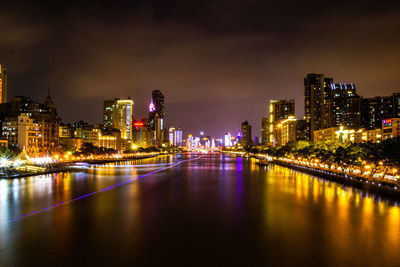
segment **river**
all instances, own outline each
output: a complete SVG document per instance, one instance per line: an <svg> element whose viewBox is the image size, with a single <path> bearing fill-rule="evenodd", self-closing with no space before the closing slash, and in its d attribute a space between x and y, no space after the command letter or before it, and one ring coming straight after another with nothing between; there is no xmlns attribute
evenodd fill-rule
<svg viewBox="0 0 400 267"><path fill-rule="evenodd" d="M277 165L258 167L253 159L244 159L221 154L209 155L178 155L100 165L81 166L82 170L9 180L0 180L0 266L187 266L400 266L400 203Z"/></svg>

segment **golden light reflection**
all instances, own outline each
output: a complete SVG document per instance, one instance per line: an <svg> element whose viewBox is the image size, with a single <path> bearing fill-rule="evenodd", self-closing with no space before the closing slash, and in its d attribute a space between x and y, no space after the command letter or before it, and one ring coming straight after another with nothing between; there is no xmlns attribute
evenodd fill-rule
<svg viewBox="0 0 400 267"><path fill-rule="evenodd" d="M329 249L336 252L331 254L338 257L338 261L351 259L350 251L357 246L364 251L372 255L381 254L388 258L392 257L394 250L400 248L400 207L387 199L380 198L355 188L344 186L340 184L319 178L287 168L275 165L265 172L268 185L265 189L264 208L264 222L266 231L278 231L282 242L291 240L295 236L300 239L308 240L317 234L318 238L329 244ZM375 251L379 243L379 251Z"/></svg>

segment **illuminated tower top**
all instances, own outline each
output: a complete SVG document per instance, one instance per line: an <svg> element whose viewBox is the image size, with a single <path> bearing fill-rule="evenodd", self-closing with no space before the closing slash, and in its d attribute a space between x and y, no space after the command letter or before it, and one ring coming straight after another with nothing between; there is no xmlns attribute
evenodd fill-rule
<svg viewBox="0 0 400 267"><path fill-rule="evenodd" d="M149 106L149 112L154 112L156 108L155 107L154 102L153 104L153 100L151 100L151 102Z"/></svg>

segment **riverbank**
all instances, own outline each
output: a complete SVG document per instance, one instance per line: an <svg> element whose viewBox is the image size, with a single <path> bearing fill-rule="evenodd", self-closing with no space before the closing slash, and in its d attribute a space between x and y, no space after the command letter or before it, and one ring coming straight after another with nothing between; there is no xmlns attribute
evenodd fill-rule
<svg viewBox="0 0 400 267"><path fill-rule="evenodd" d="M283 161L278 159L273 159L272 163L285 167L286 167L313 175L329 180L337 182L343 184L351 186L373 193L396 199L400 198L400 191L399 186L395 183L384 181L371 181L366 178L358 176L338 173L327 170L306 166L296 164Z"/></svg>
<svg viewBox="0 0 400 267"><path fill-rule="evenodd" d="M150 158L157 157L161 155L167 155L165 154L153 154L149 155L132 156L123 158L101 159L90 159L75 161L74 162L56 163L52 164L45 167L49 168L43 171L29 173L29 172L25 173L21 173L13 174L6 176L0 176L0 179L14 179L27 177L32 176L36 176L49 174L61 172L72 171L82 171L78 168L74 168L75 164L83 163L90 164L104 164L108 163L128 161L135 160L140 160Z"/></svg>

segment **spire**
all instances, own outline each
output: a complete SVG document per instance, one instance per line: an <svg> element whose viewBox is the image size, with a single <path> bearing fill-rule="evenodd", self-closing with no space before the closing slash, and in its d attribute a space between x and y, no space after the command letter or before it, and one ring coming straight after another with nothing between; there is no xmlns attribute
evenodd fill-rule
<svg viewBox="0 0 400 267"><path fill-rule="evenodd" d="M49 85L48 90L48 94L45 100L45 103L46 107L53 109L52 108L54 107L52 99L50 93L50 89L51 89Z"/></svg>

